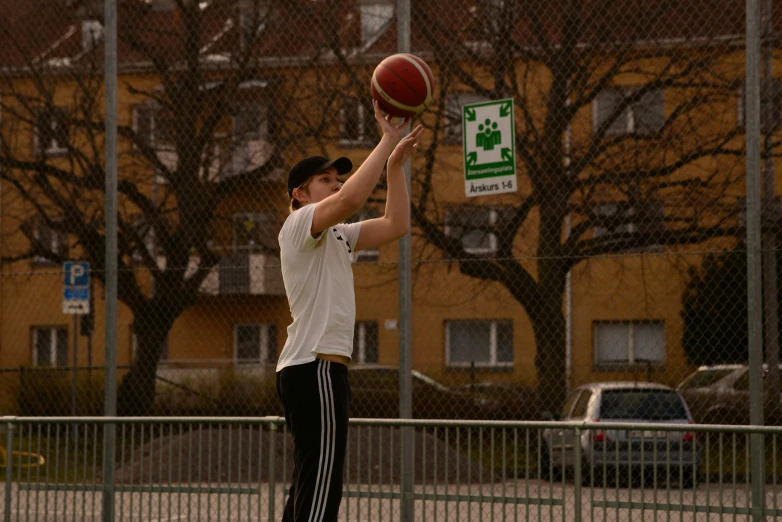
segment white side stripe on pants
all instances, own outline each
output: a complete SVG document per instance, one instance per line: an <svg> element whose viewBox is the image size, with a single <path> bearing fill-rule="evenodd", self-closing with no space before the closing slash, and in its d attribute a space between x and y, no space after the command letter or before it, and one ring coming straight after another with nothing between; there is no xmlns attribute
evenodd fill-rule
<svg viewBox="0 0 782 522"><path fill-rule="evenodd" d="M309 522L320 522L323 518L327 501L335 450L336 428L334 409L334 400L329 370L331 361L319 360L318 369L318 385L321 407L321 438L319 462Z"/></svg>

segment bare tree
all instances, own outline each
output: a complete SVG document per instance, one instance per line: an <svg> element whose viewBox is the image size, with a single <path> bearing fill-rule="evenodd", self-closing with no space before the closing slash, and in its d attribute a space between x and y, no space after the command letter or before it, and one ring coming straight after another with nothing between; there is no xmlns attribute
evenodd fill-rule
<svg viewBox="0 0 782 522"><path fill-rule="evenodd" d="M170 329L183 312L197 302L210 273L230 258L231 198L250 192L268 200L268 207L279 207L285 148L303 147L333 111L334 100L302 109L314 91L300 86L299 79L315 69L326 46L314 35L305 47L291 28L309 24L313 14L307 2L153 0L121 2L118 27L121 103L133 106L133 125L120 125L118 297L132 313L137 353L118 390L118 412L123 415L148 413L154 402L156 370ZM1 82L0 176L18 204L3 211L8 238L2 260L6 264L30 259L58 264L68 258L68 246L91 264L93 278L105 282L104 138L102 57L102 2L20 2L5 0L10 16L0 26L0 37L7 52ZM257 223L266 239L255 246L272 255L277 255L275 223ZM271 66L281 54L292 49L293 77L282 77ZM29 25L22 30L13 23L26 15Z"/></svg>
<svg viewBox="0 0 782 522"><path fill-rule="evenodd" d="M441 136L450 124L460 126L460 107L448 104L464 91L485 99L513 98L516 112L515 139L520 192L479 202L504 208L495 221L447 228L449 207L432 184L440 168L462 169L459 163L450 164L439 139L426 150L426 166L414 174L415 199L412 214L424 241L458 266L463 275L501 284L529 315L535 336L539 396L547 410L557 412L564 398L566 325L562 304L568 271L589 258L655 249L681 249L736 237L738 231L736 218L743 187L741 124L736 122L735 104L742 84L743 66L730 59L739 50L743 4L731 1L718 11L693 9L689 2L618 0L565 0L543 3L524 0L480 1L471 9L467 2L458 2L444 15L438 2L430 0L413 4L414 33L422 34L440 71L434 132ZM465 249L466 234L493 234L497 247L487 255Z"/></svg>

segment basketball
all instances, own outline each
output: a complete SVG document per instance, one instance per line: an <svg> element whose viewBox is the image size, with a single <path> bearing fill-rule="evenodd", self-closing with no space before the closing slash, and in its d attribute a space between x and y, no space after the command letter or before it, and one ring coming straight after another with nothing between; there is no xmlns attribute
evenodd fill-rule
<svg viewBox="0 0 782 522"><path fill-rule="evenodd" d="M431 70L424 60L412 54L400 53L389 56L379 63L372 74L371 89L372 97L377 101L383 111L392 116L405 118L419 114L425 110L431 103L433 99L434 80Z"/></svg>

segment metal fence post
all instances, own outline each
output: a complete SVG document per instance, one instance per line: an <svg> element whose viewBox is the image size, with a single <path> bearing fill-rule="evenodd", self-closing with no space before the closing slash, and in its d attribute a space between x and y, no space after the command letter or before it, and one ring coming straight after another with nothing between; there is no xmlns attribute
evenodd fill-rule
<svg viewBox="0 0 782 522"><path fill-rule="evenodd" d="M275 520L276 488L275 463L276 439L275 435L278 430L276 424L270 423L269 428L270 432L269 437L269 462L268 466L269 480L269 485L268 518L269 521Z"/></svg>
<svg viewBox="0 0 782 522"><path fill-rule="evenodd" d="M412 254L411 233L409 232L399 241L399 343L400 351L399 364L400 386L400 418L412 418L412 357L412 285L411 262ZM406 522L414 521L413 497L413 427L403 426L401 432L401 441L400 484L402 496L401 507L401 521ZM410 26L411 14L410 0L397 0L397 20L398 28L397 41L398 53L409 53L411 49L411 30ZM408 193L411 187L410 159L404 165Z"/></svg>
<svg viewBox="0 0 782 522"><path fill-rule="evenodd" d="M582 472L582 462L581 433L581 429L576 426L574 437L574 521L581 521L582 515Z"/></svg>
<svg viewBox="0 0 782 522"><path fill-rule="evenodd" d="M761 149L760 134L760 0L746 0L746 90L746 203L747 223L746 230L748 297L748 334L750 385L750 423L756 425L763 425L762 338L762 271L760 234L761 228L761 195L760 172ZM764 472L763 435L758 433L752 433L750 443L751 451L752 515L753 522L760 522L763 516L764 496Z"/></svg>
<svg viewBox="0 0 782 522"><path fill-rule="evenodd" d="M117 229L118 225L117 210L118 137L117 50L117 0L104 0L105 78L105 204L106 210L105 231L105 382L104 415L108 417L116 416L117 408L116 400L117 370L117 315L118 311L117 294ZM103 522L113 522L115 518L115 484L116 424L109 422L104 425L102 515Z"/></svg>
<svg viewBox="0 0 782 522"><path fill-rule="evenodd" d="M11 507L12 485L12 459L14 432L14 424L8 421L7 426L6 459L5 493L4 512L5 517L4 520L9 521L11 520Z"/></svg>

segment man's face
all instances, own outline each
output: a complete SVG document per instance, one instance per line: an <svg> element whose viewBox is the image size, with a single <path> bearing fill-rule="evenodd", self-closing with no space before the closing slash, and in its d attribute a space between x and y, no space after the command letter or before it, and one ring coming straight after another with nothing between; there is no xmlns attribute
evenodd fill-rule
<svg viewBox="0 0 782 522"><path fill-rule="evenodd" d="M339 191L342 187L336 167L330 167L330 168L311 177L310 181L304 189L295 189L298 191L295 195L303 204L316 203Z"/></svg>

